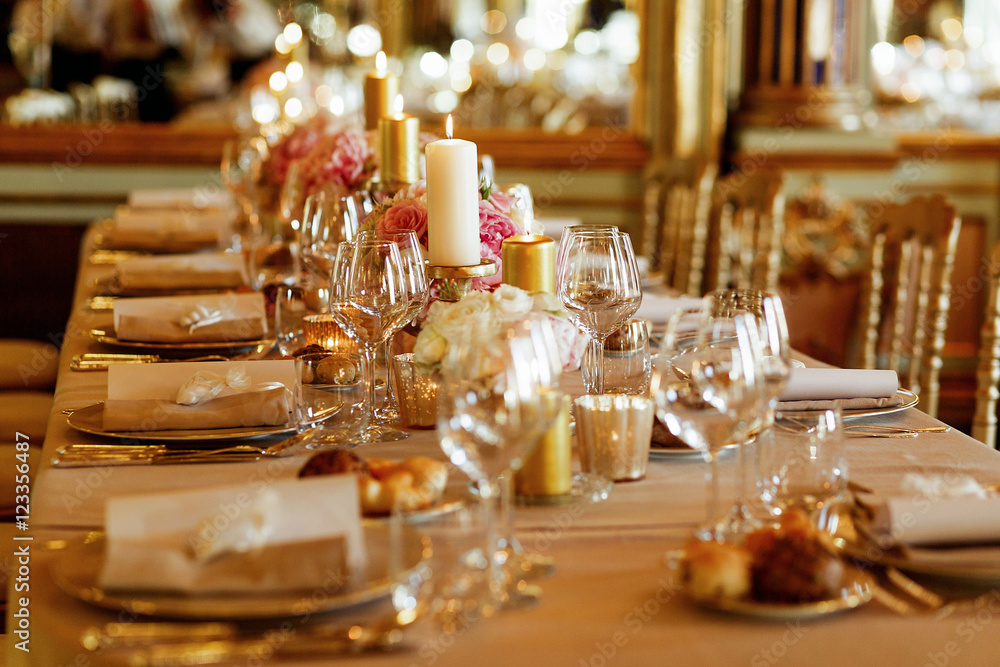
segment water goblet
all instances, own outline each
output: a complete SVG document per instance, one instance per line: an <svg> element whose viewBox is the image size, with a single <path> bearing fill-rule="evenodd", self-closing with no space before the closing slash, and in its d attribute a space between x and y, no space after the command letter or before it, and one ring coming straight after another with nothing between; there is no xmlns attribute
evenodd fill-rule
<svg viewBox="0 0 1000 667"><path fill-rule="evenodd" d="M657 415L672 433L691 447L703 452L709 463L707 478L706 523L698 532L700 538L721 539L724 535L719 509L718 452L727 445L747 438L759 407L764 386L761 364L762 353L757 324L751 315L743 313L721 319L712 313L710 301L706 300L700 312L696 314L697 327L693 335L689 329L691 313L677 312L669 319L650 391L657 405Z"/></svg>
<svg viewBox="0 0 1000 667"><path fill-rule="evenodd" d="M360 226L365 217L364 206L360 195L347 193L342 187L335 186L311 194L307 197L304 205L300 238L302 264L310 276L319 281L324 282L329 278L338 245L342 242L351 240L358 235Z"/></svg>
<svg viewBox="0 0 1000 667"><path fill-rule="evenodd" d="M537 589L525 585L510 556L512 542L505 512L498 511L503 504L501 477L507 470L516 470L557 415L560 401L546 400L546 394L557 391L560 368L551 330L546 322L539 320L525 320L507 326L481 321L468 322L460 339L450 346L442 367L443 384L439 404L438 424L442 448L452 462L475 482L481 501L489 504L491 559L491 590L499 607L513 607L537 599Z"/></svg>
<svg viewBox="0 0 1000 667"><path fill-rule="evenodd" d="M635 255L628 235L620 232L605 234L576 234L567 244L562 264L557 275L558 295L573 322L591 336L592 358L597 362L595 387L597 393L604 393L603 347L606 339L632 317L640 305L642 295Z"/></svg>

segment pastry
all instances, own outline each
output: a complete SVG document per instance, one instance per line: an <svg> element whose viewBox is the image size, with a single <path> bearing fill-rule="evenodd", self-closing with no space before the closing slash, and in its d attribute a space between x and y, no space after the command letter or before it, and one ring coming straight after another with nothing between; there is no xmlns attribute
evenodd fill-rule
<svg viewBox="0 0 1000 667"><path fill-rule="evenodd" d="M423 456L412 457L399 462L376 458L364 460L346 450L332 450L314 455L299 472L300 477L325 474L352 473L357 474L360 505L364 515L387 515L397 506L406 510L424 509L433 505L441 497L447 482L447 468L442 462Z"/></svg>
<svg viewBox="0 0 1000 667"><path fill-rule="evenodd" d="M687 593L696 599L729 598L740 598L749 594L752 582L750 572L751 554L741 546L717 542L692 540L686 547L683 574L683 579Z"/></svg>
<svg viewBox="0 0 1000 667"><path fill-rule="evenodd" d="M356 369L355 365L348 357L340 355L332 355L322 358L315 366L315 381L322 384L328 384L345 385L353 383L356 379Z"/></svg>

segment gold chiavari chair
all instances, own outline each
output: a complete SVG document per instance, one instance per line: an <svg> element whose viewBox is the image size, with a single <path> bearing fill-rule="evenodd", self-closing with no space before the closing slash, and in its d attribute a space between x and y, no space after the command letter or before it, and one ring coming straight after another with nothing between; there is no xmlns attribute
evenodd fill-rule
<svg viewBox="0 0 1000 667"><path fill-rule="evenodd" d="M997 405L1000 394L998 387L1000 380L1000 243L992 249L989 258L988 290L985 308L985 315L981 333L977 377L975 408L972 427L972 437L995 449L997 442Z"/></svg>
<svg viewBox="0 0 1000 667"><path fill-rule="evenodd" d="M699 296L703 293L708 237L711 194L718 169L716 164L698 164L692 161L678 159L663 163L651 169L646 179L643 246L649 263L650 274L661 277L666 287L686 295Z"/></svg>
<svg viewBox="0 0 1000 667"><path fill-rule="evenodd" d="M950 285L961 222L952 206L940 195L914 198L903 204L876 205L878 209L868 214L872 238L865 286L860 303L861 350L858 366L862 368L886 368L898 371L902 385L920 396L919 408L935 417L937 413L940 388L941 351L943 347L950 303Z"/></svg>
<svg viewBox="0 0 1000 667"><path fill-rule="evenodd" d="M785 200L782 177L777 171L760 170L750 176L739 172L728 175L717 182L713 198L713 225L714 247L712 254L715 266L713 286L741 289L777 289L781 266Z"/></svg>

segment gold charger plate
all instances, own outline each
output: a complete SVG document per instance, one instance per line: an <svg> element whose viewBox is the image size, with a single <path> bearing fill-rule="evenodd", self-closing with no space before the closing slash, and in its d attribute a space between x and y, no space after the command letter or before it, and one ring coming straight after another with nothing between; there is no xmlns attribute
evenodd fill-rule
<svg viewBox="0 0 1000 667"><path fill-rule="evenodd" d="M175 287L165 288L126 288L122 286L116 276L95 279L91 286L96 292L96 296L146 297L161 296L192 295L215 293L235 290L240 288L230 285L225 285L179 288Z"/></svg>
<svg viewBox="0 0 1000 667"><path fill-rule="evenodd" d="M143 615L180 619L250 620L289 617L342 610L388 596L392 588L389 567L390 528L386 523L365 521L362 525L369 561L361 582L341 590L331 591L324 595L312 595L324 586L322 581L314 588L265 594L210 594L198 595L153 591L114 591L101 588L99 580L105 557L105 539L103 535L87 541L80 541L66 547L52 563L51 576L58 587L72 597L105 609L124 610ZM403 570L411 570L419 564L423 556L424 545L418 533L407 530L404 534Z"/></svg>
<svg viewBox="0 0 1000 667"><path fill-rule="evenodd" d="M180 351L202 353L214 351L226 351L235 352L256 347L270 349L275 343L275 338L268 338L240 341L216 341L175 343L140 341L122 341L113 333L100 329L91 329L90 334L92 339L100 343L124 348L157 351L176 352Z"/></svg>
<svg viewBox="0 0 1000 667"><path fill-rule="evenodd" d="M840 595L830 599L804 603L766 603L746 599L716 598L705 599L685 596L697 605L712 610L775 621L803 620L821 617L842 612L856 608L870 601L873 595L874 583L870 576L858 568L846 567Z"/></svg>
<svg viewBox="0 0 1000 667"><path fill-rule="evenodd" d="M69 426L83 433L132 441L169 441L174 442L212 440L229 440L286 434L294 432L297 428L294 423L278 426L263 426L210 429L130 431L108 431L103 428L103 401L76 410L67 416L67 422ZM308 425L315 425L334 415L343 406L343 402L333 403L326 399L322 411Z"/></svg>

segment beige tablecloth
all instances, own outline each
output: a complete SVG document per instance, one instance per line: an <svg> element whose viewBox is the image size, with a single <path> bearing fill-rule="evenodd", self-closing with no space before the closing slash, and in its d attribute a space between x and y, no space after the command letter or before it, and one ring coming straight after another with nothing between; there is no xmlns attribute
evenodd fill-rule
<svg viewBox="0 0 1000 667"><path fill-rule="evenodd" d="M535 608L504 612L454 636L434 635L419 638L410 650L384 655L368 655L352 660L364 665L563 665L570 667L617 665L939 665L991 665L1000 663L1000 598L986 617L962 613L945 618L897 616L874 603L856 611L817 621L776 622L722 615L694 608L678 595L676 581L666 562L667 552L680 547L703 515L705 465L696 459L683 461L652 460L646 480L618 485L605 503L517 509L517 531L526 549L554 557L559 565L556 575L540 582L545 597ZM177 466L40 470L33 490L31 524L38 538L100 526L104 499L119 494L240 482L250 485L295 474L305 456L251 463ZM985 484L1000 483L1000 454L957 432L907 439L849 439L850 476L879 491L893 491L906 471L927 474L962 472ZM82 629L114 620L120 615L99 610L59 592L48 576L49 565L59 552L44 552L36 540L31 563L31 653L9 650L10 665L126 665L126 654L91 654L78 641ZM64 350L55 406L45 446L46 461L58 446L71 442L95 440L67 428L61 409L83 407L103 398L105 373L70 373L67 365L73 354L98 348L83 333L106 324L110 314L86 311L87 285L106 268L83 263ZM420 453L442 456L433 433L415 431L409 440L361 448L359 452L392 458ZM881 424L931 425L937 421L913 409L876 420ZM722 460L725 489L732 488L733 456ZM328 662L318 659L294 664L322 665Z"/></svg>

